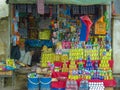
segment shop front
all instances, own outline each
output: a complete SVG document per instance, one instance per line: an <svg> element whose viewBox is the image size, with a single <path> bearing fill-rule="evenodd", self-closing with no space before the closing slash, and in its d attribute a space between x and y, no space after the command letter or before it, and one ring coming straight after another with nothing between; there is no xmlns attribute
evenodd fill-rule
<svg viewBox="0 0 120 90"><path fill-rule="evenodd" d="M11 31L11 41L12 39L11 46L12 47L11 54L15 50L17 52L15 48L20 46L20 48L24 44L26 52L30 51L34 51L34 54L32 55L31 62L29 63L25 61L20 61L19 60L19 53L13 54L11 59L15 59L15 62L19 61L19 62L19 66L23 68L29 68L33 73L28 74L28 90L35 90L33 89L42 90L73 90L97 90L95 89L102 90L108 90L108 89L112 90L114 86L115 88L116 82L114 79L112 74L113 64L114 63L112 54L112 50L111 19L111 0L9 0L10 9Z"/></svg>

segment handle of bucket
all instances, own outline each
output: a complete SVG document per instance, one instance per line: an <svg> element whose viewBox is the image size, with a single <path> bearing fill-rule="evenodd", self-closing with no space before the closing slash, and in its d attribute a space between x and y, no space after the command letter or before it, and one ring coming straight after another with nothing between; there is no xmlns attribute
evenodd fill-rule
<svg viewBox="0 0 120 90"><path fill-rule="evenodd" d="M52 80L50 81L46 83L45 83L41 81L39 82L42 84L50 84Z"/></svg>
<svg viewBox="0 0 120 90"><path fill-rule="evenodd" d="M35 85L38 85L39 83L40 82L36 83L32 82L29 78L28 80L29 82Z"/></svg>

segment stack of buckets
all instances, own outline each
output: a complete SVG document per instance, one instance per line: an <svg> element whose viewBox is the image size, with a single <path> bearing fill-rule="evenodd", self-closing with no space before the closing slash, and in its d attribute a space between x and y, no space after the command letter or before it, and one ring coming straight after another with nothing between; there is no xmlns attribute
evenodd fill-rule
<svg viewBox="0 0 120 90"><path fill-rule="evenodd" d="M36 73L32 73L28 75L28 90L51 90L51 86L50 88L51 84L51 77L39 77Z"/></svg>

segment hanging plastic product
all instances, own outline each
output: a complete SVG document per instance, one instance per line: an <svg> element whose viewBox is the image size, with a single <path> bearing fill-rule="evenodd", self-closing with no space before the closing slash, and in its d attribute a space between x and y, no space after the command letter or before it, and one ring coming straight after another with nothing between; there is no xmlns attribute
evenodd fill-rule
<svg viewBox="0 0 120 90"><path fill-rule="evenodd" d="M106 30L108 31L110 28L110 21L108 17L108 12L106 11L104 15L105 19L104 21L106 24Z"/></svg>
<svg viewBox="0 0 120 90"><path fill-rule="evenodd" d="M103 16L99 18L95 24L95 34L99 35L100 34L105 35L106 33L106 22L104 20L104 16Z"/></svg>
<svg viewBox="0 0 120 90"><path fill-rule="evenodd" d="M89 36L90 32L90 29L93 23L92 22L88 16L83 16L81 17L80 17L82 21L86 24L87 27L86 30L87 28L86 33L86 37L85 41L88 41Z"/></svg>
<svg viewBox="0 0 120 90"><path fill-rule="evenodd" d="M37 0L37 9L39 14L44 14L44 0Z"/></svg>
<svg viewBox="0 0 120 90"><path fill-rule="evenodd" d="M80 41L85 41L86 39L86 33L87 31L86 32L87 28L86 24L82 21L84 20L81 20L81 24L82 26L80 32L81 30L80 35Z"/></svg>

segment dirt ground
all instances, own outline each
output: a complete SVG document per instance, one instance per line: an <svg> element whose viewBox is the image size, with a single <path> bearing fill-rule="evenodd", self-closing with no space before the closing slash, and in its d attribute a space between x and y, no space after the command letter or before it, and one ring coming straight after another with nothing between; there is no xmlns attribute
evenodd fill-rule
<svg viewBox="0 0 120 90"><path fill-rule="evenodd" d="M4 87L3 87L1 82L0 84L0 90L27 90L27 80L26 75L16 75L15 79L14 86L12 86L12 79L10 78L5 78L4 81Z"/></svg>
<svg viewBox="0 0 120 90"><path fill-rule="evenodd" d="M0 85L0 90L28 90L27 87L27 79L26 75L16 75L16 77L14 87L12 87L11 80L13 79L9 78L5 78L4 83L5 81L5 84L3 88L1 82ZM120 90L120 88L114 88L114 90Z"/></svg>

